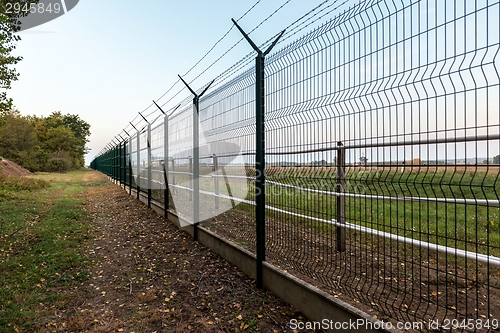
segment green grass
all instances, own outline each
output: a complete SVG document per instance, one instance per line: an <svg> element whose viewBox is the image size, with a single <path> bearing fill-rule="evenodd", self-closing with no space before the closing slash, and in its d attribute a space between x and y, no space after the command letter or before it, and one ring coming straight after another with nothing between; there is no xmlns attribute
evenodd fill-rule
<svg viewBox="0 0 500 333"><path fill-rule="evenodd" d="M354 198L345 197L345 216L347 222L419 240L500 257L500 209L496 207L477 206L473 204L449 203L439 203L426 201L416 202L358 197ZM454 198L500 200L500 184L498 172L470 171L448 169L423 172L403 172L393 169L389 171L350 171L346 176L345 192L391 197ZM266 189L266 204L281 209L294 213L330 221L337 218L336 207L337 197L333 195L314 193L273 185L272 181L304 188L334 192L336 183L335 169L307 168L300 170L293 168L276 168L268 175ZM308 219L268 210L267 216L280 220L298 222L319 232L332 232L333 226ZM231 179L232 195L254 201L254 183ZM214 191L213 180L201 178L200 185L201 190ZM237 210L253 212L254 206L239 204ZM222 178L219 187L221 193L228 194ZM188 182L188 177L183 175L176 178ZM250 192L244 192L247 186ZM179 191L186 195L187 191Z"/></svg>
<svg viewBox="0 0 500 333"><path fill-rule="evenodd" d="M11 332L17 329L21 331L31 331L43 324L46 308L62 300L58 289L68 289L88 278L87 268L89 261L80 252L81 245L90 237L91 228L90 219L82 208L83 201L77 197L87 188L82 180L86 171L80 170L64 174L42 174L28 178L12 178L0 183L1 202L0 209L0 332Z"/></svg>
<svg viewBox="0 0 500 333"><path fill-rule="evenodd" d="M345 200L345 214L347 222L407 237L429 242L496 256L500 256L500 209L496 207L477 206L473 204L418 202L364 198L347 198ZM442 171L422 173L387 171L383 172L351 172L347 174L345 192L396 197L462 198L500 200L500 185L497 172L458 172ZM328 220L336 219L336 196L312 193L268 184L266 201L269 205L296 213ZM288 172L281 174L275 174L269 179L276 182L320 190L334 191L336 182L334 173L329 175L319 172L312 174L302 174L298 172ZM326 230L322 223L301 219L306 223L317 229ZM271 215L281 215L270 212Z"/></svg>
<svg viewBox="0 0 500 333"><path fill-rule="evenodd" d="M477 206L473 204L449 203L439 203L427 201L416 202L357 197L355 198L345 197L345 216L347 222L394 234L437 244L496 256L500 256L500 209L496 207ZM441 167L433 170L429 169L408 168L402 173L400 167L377 171L350 169L346 175L345 192L376 196L466 199L477 199L500 200L500 185L498 169L475 169L471 166L467 168ZM336 207L337 196L332 195L307 192L271 184L275 182L305 188L332 192L336 192L336 168L270 168L267 175L266 196L266 204L281 209L294 213L330 221L337 218ZM299 222L320 232L331 232L333 227L317 221L268 210L267 216L281 220ZM254 182L232 178L230 180L232 196L253 201L255 197ZM200 190L214 192L214 179L200 178ZM176 182L189 186L189 175L175 175ZM178 202L188 202L188 191L178 189ZM219 193L229 195L222 177L219 181ZM250 212L254 210L253 206L239 204L237 209ZM189 172L187 168L177 167L176 171ZM209 197L203 197L205 202L210 203L213 199ZM210 173L210 169L202 173Z"/></svg>
<svg viewBox="0 0 500 333"><path fill-rule="evenodd" d="M357 197L353 198L346 197L345 202L346 222L419 240L500 257L500 209L496 207L475 206L473 199L500 201L500 184L499 170L495 167L490 168L469 166L442 166L435 168L419 167L407 167L402 173L399 167L389 167L380 171L357 169L348 169L345 182L345 192L377 196L464 199L471 199L473 204L451 203L439 203L428 201L416 202ZM314 193L273 185L272 181L304 188L334 192L336 188L336 168L268 168L265 204L294 213L330 221L337 218L336 207L337 196ZM281 220L299 222L320 232L331 232L333 227L317 221L268 210L267 216ZM255 197L254 182L231 178L231 195L253 201ZM200 190L214 192L214 179L200 178ZM185 190L177 190L177 203L185 203L189 205L189 193ZM177 174L174 182L190 186L189 175ZM219 178L219 193L229 195L223 179ZM163 202L163 190L153 190L153 197ZM255 207L241 204L237 206L239 210L252 212ZM201 195L205 203L213 202L213 197ZM188 172L188 167L178 166L175 171ZM199 173L208 174L214 170L205 168ZM226 172L231 174L235 171L229 168ZM162 178L162 174L154 173L157 177Z"/></svg>

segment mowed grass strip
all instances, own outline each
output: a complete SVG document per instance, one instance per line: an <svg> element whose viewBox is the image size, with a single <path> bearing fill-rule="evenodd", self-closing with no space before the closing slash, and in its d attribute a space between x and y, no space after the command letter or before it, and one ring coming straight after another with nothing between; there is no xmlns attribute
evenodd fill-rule
<svg viewBox="0 0 500 333"><path fill-rule="evenodd" d="M61 293L60 290L69 290L88 277L89 260L81 254L81 248L91 235L90 218L83 208L83 201L78 198L88 185L83 180L85 169L64 174L42 174L32 177L0 179L0 332L31 331L46 325L50 307L65 300L71 293Z"/></svg>

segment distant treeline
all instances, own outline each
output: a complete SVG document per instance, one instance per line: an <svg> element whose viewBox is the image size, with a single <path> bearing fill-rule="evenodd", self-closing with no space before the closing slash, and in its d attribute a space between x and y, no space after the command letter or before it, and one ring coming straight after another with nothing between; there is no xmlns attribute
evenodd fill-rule
<svg viewBox="0 0 500 333"><path fill-rule="evenodd" d="M0 155L16 163L33 172L38 171L63 172L84 166L84 156L88 150L86 146L90 132L90 125L76 115L68 114L64 115L60 112L53 112L49 117L23 116L17 111L13 111L4 116L4 122L0 126Z"/></svg>

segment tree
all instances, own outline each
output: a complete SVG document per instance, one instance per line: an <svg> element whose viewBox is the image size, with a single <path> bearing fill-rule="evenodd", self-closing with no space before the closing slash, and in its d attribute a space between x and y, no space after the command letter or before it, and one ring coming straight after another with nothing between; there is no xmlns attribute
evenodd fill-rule
<svg viewBox="0 0 500 333"><path fill-rule="evenodd" d="M493 157L493 164L500 164L500 155L497 155Z"/></svg>
<svg viewBox="0 0 500 333"><path fill-rule="evenodd" d="M47 155L40 149L39 142L35 135L33 126L30 121L20 115L19 111L12 111L5 115L6 124L0 128L0 155L7 158L31 171L40 171L44 169L47 158Z"/></svg>
<svg viewBox="0 0 500 333"><path fill-rule="evenodd" d="M42 144L44 150L52 152L67 151L71 160L71 164L75 167L80 167L84 165L84 155L89 151L86 146L90 132L90 125L77 115L68 114L64 115L58 111L45 118L39 118L35 116L30 117L35 129L37 137Z"/></svg>
<svg viewBox="0 0 500 333"><path fill-rule="evenodd" d="M11 24L9 19L7 16L0 13L0 91L0 123L4 123L8 112L12 109L12 99L7 97L7 93L5 90L11 89L11 82L17 80L19 74L16 71L12 66L18 63L22 58L18 56L12 56L11 53L15 48L15 42L19 40L19 36L14 35L14 31L10 28Z"/></svg>
<svg viewBox="0 0 500 333"><path fill-rule="evenodd" d="M23 166L31 171L50 171L63 172L73 168L78 168L84 165L84 156L87 151L85 146L88 141L90 125L75 115L63 115L59 112L54 112L48 117L42 117L32 116L24 117L17 111L12 111L5 116L6 124L0 128L0 154Z"/></svg>
<svg viewBox="0 0 500 333"><path fill-rule="evenodd" d="M36 144L36 139L33 134L33 127L27 120L23 118L17 110L9 113L9 114L5 116L9 118L9 124L2 128L0 135L0 150L4 156L12 156L12 152L16 150L25 150L30 148Z"/></svg>
<svg viewBox="0 0 500 333"><path fill-rule="evenodd" d="M11 88L11 82L16 81L19 75L13 66L23 59L22 57L12 55L17 43L21 38L14 33L20 30L18 18L27 15L30 11L16 11L11 10L9 14L5 5L8 3L13 5L18 3L21 7L27 5L29 9L31 3L37 3L39 0L0 0L0 125L4 124L6 120L6 117L11 110L13 103L12 99L7 97L7 90Z"/></svg>
<svg viewBox="0 0 500 333"><path fill-rule="evenodd" d="M61 151L72 152L78 149L78 144L73 132L69 127L62 125L64 126L52 127L47 129L46 133L46 137L42 144L44 150L52 152L57 152Z"/></svg>

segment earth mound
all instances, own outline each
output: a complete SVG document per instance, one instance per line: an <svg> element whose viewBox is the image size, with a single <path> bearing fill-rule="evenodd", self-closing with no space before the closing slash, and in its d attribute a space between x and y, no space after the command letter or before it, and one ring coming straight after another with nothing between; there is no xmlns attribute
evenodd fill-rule
<svg viewBox="0 0 500 333"><path fill-rule="evenodd" d="M0 161L0 176L16 176L18 177L32 175L32 173L28 170L11 161L4 158L3 157Z"/></svg>

